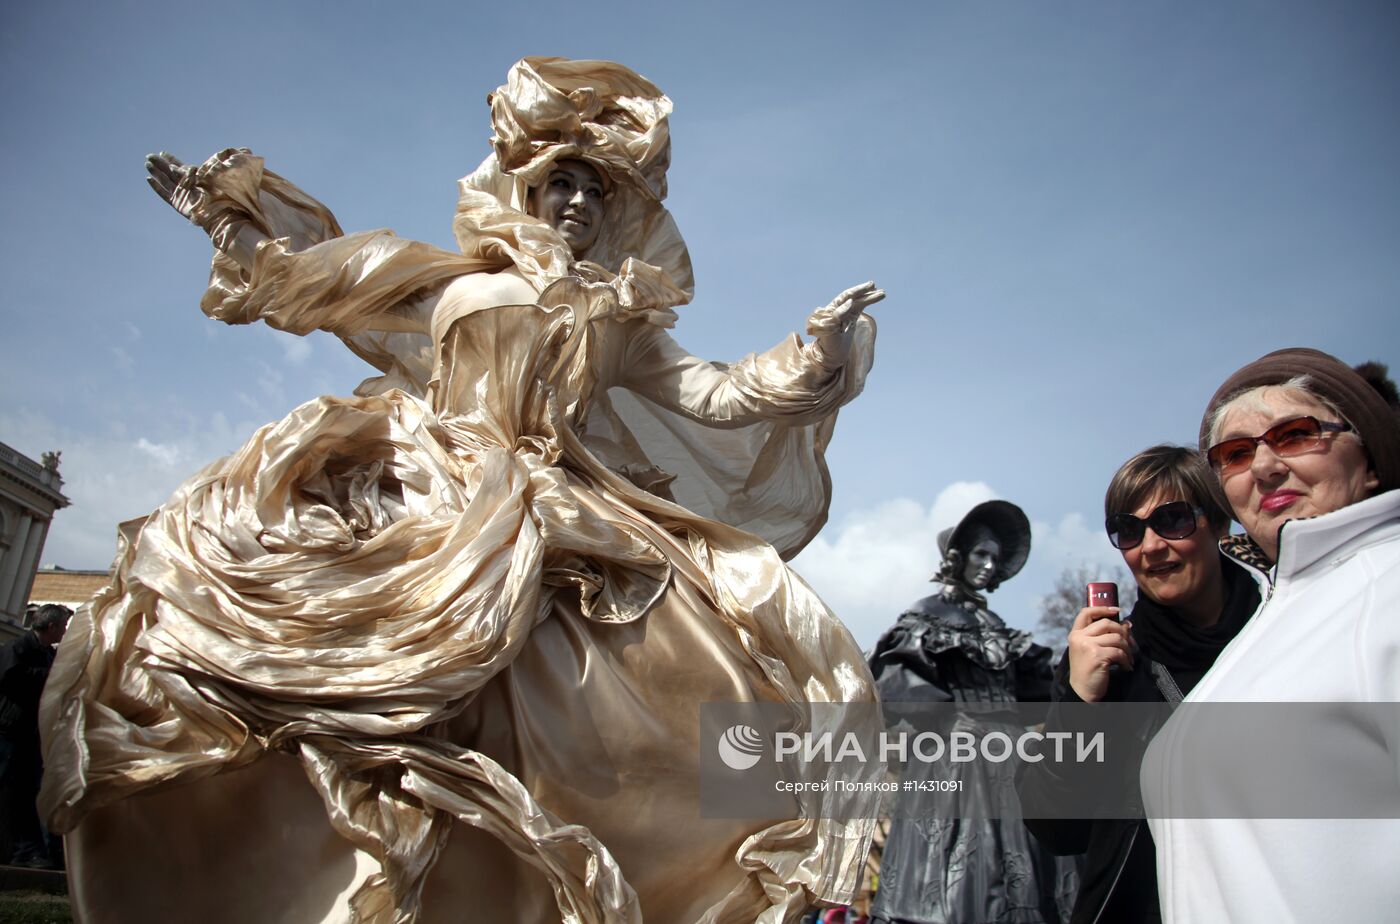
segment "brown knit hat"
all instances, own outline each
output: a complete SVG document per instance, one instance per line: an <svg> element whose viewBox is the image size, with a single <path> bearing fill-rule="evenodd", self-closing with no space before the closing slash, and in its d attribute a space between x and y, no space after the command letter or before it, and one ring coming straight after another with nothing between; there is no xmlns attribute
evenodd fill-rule
<svg viewBox="0 0 1400 924"><path fill-rule="evenodd" d="M1332 403L1353 426L1363 442L1380 482L1380 492L1400 488L1400 419L1374 387L1350 367L1329 354L1310 348L1289 348L1270 353L1236 371L1212 396L1202 420L1199 437L1200 450L1204 452L1209 448L1209 427L1218 407L1245 391L1260 386L1278 385L1300 375L1306 375L1314 391Z"/></svg>

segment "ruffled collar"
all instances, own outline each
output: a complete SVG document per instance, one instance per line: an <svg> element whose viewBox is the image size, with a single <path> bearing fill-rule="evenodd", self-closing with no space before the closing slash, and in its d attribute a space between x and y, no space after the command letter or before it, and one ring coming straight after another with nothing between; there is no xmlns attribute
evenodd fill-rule
<svg viewBox="0 0 1400 924"><path fill-rule="evenodd" d="M921 625L921 648L928 657L945 651L956 650L973 662L990 670L1001 670L1030 651L1035 645L1033 638L1027 633L1007 626L997 614L987 609L984 598L965 589L942 583L938 593L921 601L905 615L904 619L915 618Z"/></svg>

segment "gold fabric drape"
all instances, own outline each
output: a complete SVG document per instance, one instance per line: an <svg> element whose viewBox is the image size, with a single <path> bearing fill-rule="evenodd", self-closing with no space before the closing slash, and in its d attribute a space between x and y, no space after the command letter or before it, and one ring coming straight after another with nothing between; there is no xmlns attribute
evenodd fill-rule
<svg viewBox="0 0 1400 924"><path fill-rule="evenodd" d="M512 921L792 921L816 899L846 900L857 884L871 823L819 819L717 820L698 818L699 703L710 701L850 702L874 699L867 669L850 635L784 562L821 526L830 490L821 458L837 409L861 390L874 329L863 319L850 364L824 370L796 338L727 368L690 358L663 329L688 294L669 273L639 262L543 266L522 250L482 246L452 255L380 232L342 237L329 212L237 150L206 163L202 181L269 234L250 275L217 258L205 311L226 321L265 320L286 331L332 330L363 354L391 356L360 397L312 400L191 478L151 516L122 525L114 582L76 616L54 666L42 708L47 770L42 805L54 830L69 833L74 901L85 921L448 921L465 915ZM482 295L505 278L536 296L527 304L497 304ZM404 363L387 337L416 337L428 345ZM243 874L263 883L231 891L221 878ZM217 859L197 842L218 841Z"/></svg>

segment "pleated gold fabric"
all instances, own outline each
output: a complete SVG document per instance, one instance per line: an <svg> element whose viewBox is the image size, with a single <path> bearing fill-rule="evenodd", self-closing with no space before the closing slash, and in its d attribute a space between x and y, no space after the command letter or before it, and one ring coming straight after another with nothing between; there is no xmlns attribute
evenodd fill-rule
<svg viewBox="0 0 1400 924"><path fill-rule="evenodd" d="M665 331L690 293L684 246L663 208L666 100L655 89L595 63L526 59L494 98L500 151L521 146L498 115L565 100L589 121L619 105L642 120L637 131L555 146L612 164L613 182L645 205L643 237L616 246L665 256L659 266L610 250L597 263L560 258L557 235L495 196L468 197L457 222L465 253L452 255L381 232L343 236L330 213L242 151L222 152L200 169L209 200L267 235L250 273L219 255L204 310L228 322L263 320L287 331L332 330L384 371L355 397L310 401L191 478L151 516L122 525L113 583L74 618L42 703L47 771L42 803L52 828L69 834L74 901L84 921L554 921L794 921L815 899L845 900L856 886L871 824L795 817L764 822L699 818L699 703L715 701L846 702L873 700L869 673L851 636L784 562L822 525L830 489L821 456L839 407L858 393L870 364L874 325L862 318L849 364L829 371L795 338L727 368L692 358ZM499 152L473 176L506 178ZM617 103L629 93L654 93L650 106Z"/></svg>

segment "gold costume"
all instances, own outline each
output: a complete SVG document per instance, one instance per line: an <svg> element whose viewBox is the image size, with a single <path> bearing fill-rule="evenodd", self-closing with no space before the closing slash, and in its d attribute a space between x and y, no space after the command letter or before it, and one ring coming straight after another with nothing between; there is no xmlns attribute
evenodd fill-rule
<svg viewBox="0 0 1400 924"><path fill-rule="evenodd" d="M218 320L333 332L383 372L349 397L312 400L188 480L151 516L122 525L114 582L74 619L43 700L47 772L42 804L54 830L69 833L72 896L84 921L713 921L794 921L816 898L845 901L857 884L872 824L797 817L756 822L700 818L697 794L699 703L709 701L870 702L870 673L850 634L785 563L821 528L830 495L823 455L839 407L859 393L871 362L873 324L861 316L847 363L832 369L796 337L726 368L687 355L666 332L692 288L687 249L664 207L670 101L645 80L615 64L526 58L492 99L495 151L463 184L455 226L462 253L449 253L378 231L344 236L328 211L243 151L223 151L197 171L216 245L250 223L266 236L250 272L219 251L203 309ZM549 226L523 213L525 193L558 157L585 159L609 178L606 231L580 261Z"/></svg>

